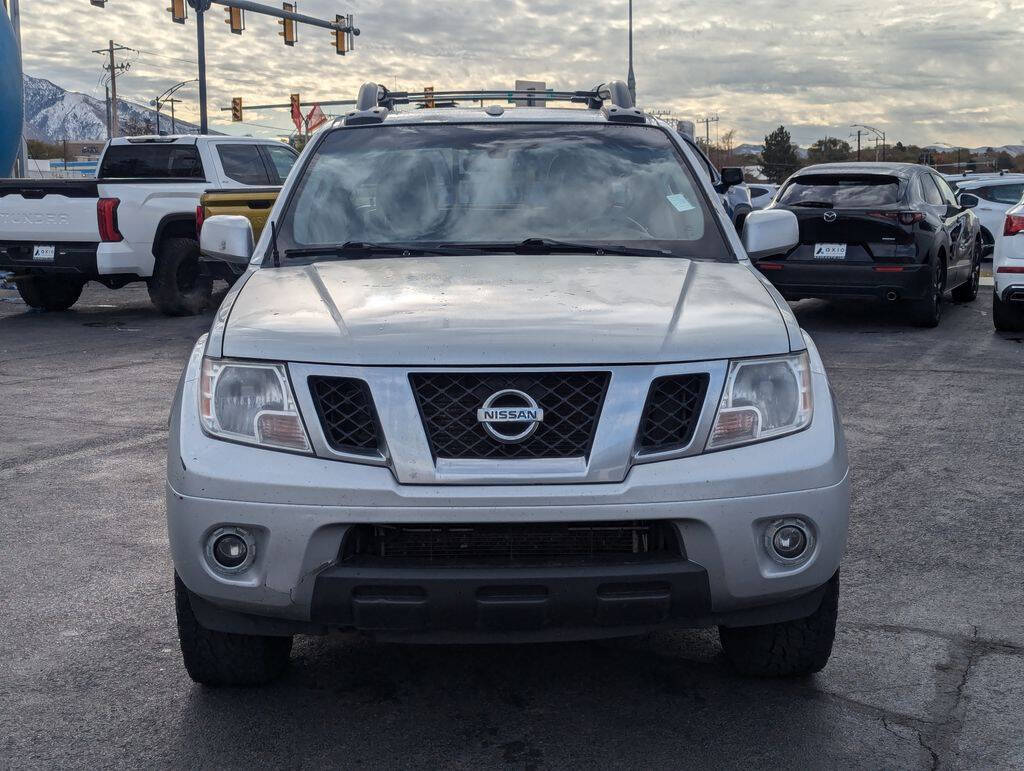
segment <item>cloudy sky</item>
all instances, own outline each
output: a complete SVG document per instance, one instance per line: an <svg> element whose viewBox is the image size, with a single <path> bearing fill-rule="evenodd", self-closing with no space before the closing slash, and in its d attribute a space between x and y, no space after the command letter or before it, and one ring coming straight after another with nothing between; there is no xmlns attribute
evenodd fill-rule
<svg viewBox="0 0 1024 771"><path fill-rule="evenodd" d="M801 145L826 135L846 138L854 121L879 127L893 140L922 144L944 142L973 146L1024 143L1020 34L1024 0L841 1L837 0L635 0L635 68L641 105L690 119L717 112L719 133L735 128L737 141L761 141L765 133L782 122ZM301 12L321 16L352 12L361 31L354 54L337 57L328 31L301 26L296 48L284 47L275 18L248 15L245 34L231 35L219 7L206 17L212 127L238 133L217 109L239 95L248 103L287 101L288 93L301 92L304 101L351 98L365 79L417 90L423 86L508 88L516 78L543 80L551 87L581 88L626 75L626 1L619 0L299 0ZM195 77L195 21L174 25L166 11L168 0L107 0L105 10L90 6L89 0L21 0L26 73L49 79L66 88L102 96L100 57L90 52L110 39L139 51L127 54L132 69L119 82L120 95L145 102L177 81ZM289 124L286 111L248 112L246 133L273 135ZM188 118L197 114L195 90L183 92L180 113Z"/></svg>

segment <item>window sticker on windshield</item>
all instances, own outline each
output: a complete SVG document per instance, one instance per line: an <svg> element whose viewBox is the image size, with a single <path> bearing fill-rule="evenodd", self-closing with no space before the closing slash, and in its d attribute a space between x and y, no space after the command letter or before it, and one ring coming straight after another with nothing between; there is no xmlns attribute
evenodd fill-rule
<svg viewBox="0 0 1024 771"><path fill-rule="evenodd" d="M690 203L684 195L680 193L676 193L665 196L668 201L677 211L682 212L689 211L695 209L694 205Z"/></svg>

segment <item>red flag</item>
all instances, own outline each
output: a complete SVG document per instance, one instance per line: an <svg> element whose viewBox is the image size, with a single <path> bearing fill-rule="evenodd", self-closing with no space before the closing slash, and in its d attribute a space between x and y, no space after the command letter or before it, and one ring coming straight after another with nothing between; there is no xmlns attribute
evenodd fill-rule
<svg viewBox="0 0 1024 771"><path fill-rule="evenodd" d="M313 132L322 125L327 122L328 118L322 110L319 104L317 102L306 117L307 132L311 133Z"/></svg>
<svg viewBox="0 0 1024 771"><path fill-rule="evenodd" d="M299 95L294 93L291 97L291 116L298 132L302 133L303 129L303 119L301 111Z"/></svg>

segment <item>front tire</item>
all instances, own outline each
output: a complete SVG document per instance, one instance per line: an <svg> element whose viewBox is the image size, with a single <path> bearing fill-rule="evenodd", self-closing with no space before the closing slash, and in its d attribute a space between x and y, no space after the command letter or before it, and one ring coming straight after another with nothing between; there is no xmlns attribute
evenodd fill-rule
<svg viewBox="0 0 1024 771"><path fill-rule="evenodd" d="M993 292L992 315L994 327L999 332L1024 332L1024 308L1015 307L1008 303L1004 302L999 298L998 294Z"/></svg>
<svg viewBox="0 0 1024 771"><path fill-rule="evenodd" d="M175 572L175 605L180 646L186 670L192 680L203 685L212 687L233 686L252 686L265 684L279 677L287 667L292 643L292 637L283 637L225 633L207 629L200 624L192 609L187 589Z"/></svg>
<svg viewBox="0 0 1024 771"><path fill-rule="evenodd" d="M59 276L33 276L16 280L15 285L23 301L29 306L38 310L55 311L63 311L68 309L77 302L84 288L84 281Z"/></svg>
<svg viewBox="0 0 1024 771"><path fill-rule="evenodd" d="M961 303L974 301L978 294L980 283L982 246L980 238L975 242L974 251L972 257L972 264L970 276L966 282L952 290L952 299L956 302Z"/></svg>
<svg viewBox="0 0 1024 771"><path fill-rule="evenodd" d="M818 609L808 617L786 622L750 627L719 627L719 636L726 659L739 674L756 677L793 677L804 676L820 671L828 663L834 639L838 612L839 576L838 570L828 584Z"/></svg>
<svg viewBox="0 0 1024 771"><path fill-rule="evenodd" d="M152 277L148 281L149 295L154 305L165 315L174 316L198 315L209 306L212 292L212 280L201 273L199 259L199 244L194 238L172 237L162 241Z"/></svg>

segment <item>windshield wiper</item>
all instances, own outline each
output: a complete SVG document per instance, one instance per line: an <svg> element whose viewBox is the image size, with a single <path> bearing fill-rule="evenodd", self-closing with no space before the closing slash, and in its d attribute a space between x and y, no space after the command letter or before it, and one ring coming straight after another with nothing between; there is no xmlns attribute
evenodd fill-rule
<svg viewBox="0 0 1024 771"><path fill-rule="evenodd" d="M798 206L820 208L826 208L830 209L834 207L833 202L823 201L808 200L804 201L799 201L782 205Z"/></svg>
<svg viewBox="0 0 1024 771"><path fill-rule="evenodd" d="M376 243L356 241L349 241L341 244L316 246L289 249L284 252L284 257L290 259L305 257L338 257L346 259L387 255L410 256L435 255L464 255L479 254L479 248L459 248L410 243Z"/></svg>
<svg viewBox="0 0 1024 771"><path fill-rule="evenodd" d="M547 238L534 237L515 242L478 242L442 245L454 248L470 248L483 251L505 251L521 254L575 253L582 252L586 253L631 256L659 256L676 257L671 251L659 249L630 247L623 245L568 242Z"/></svg>

